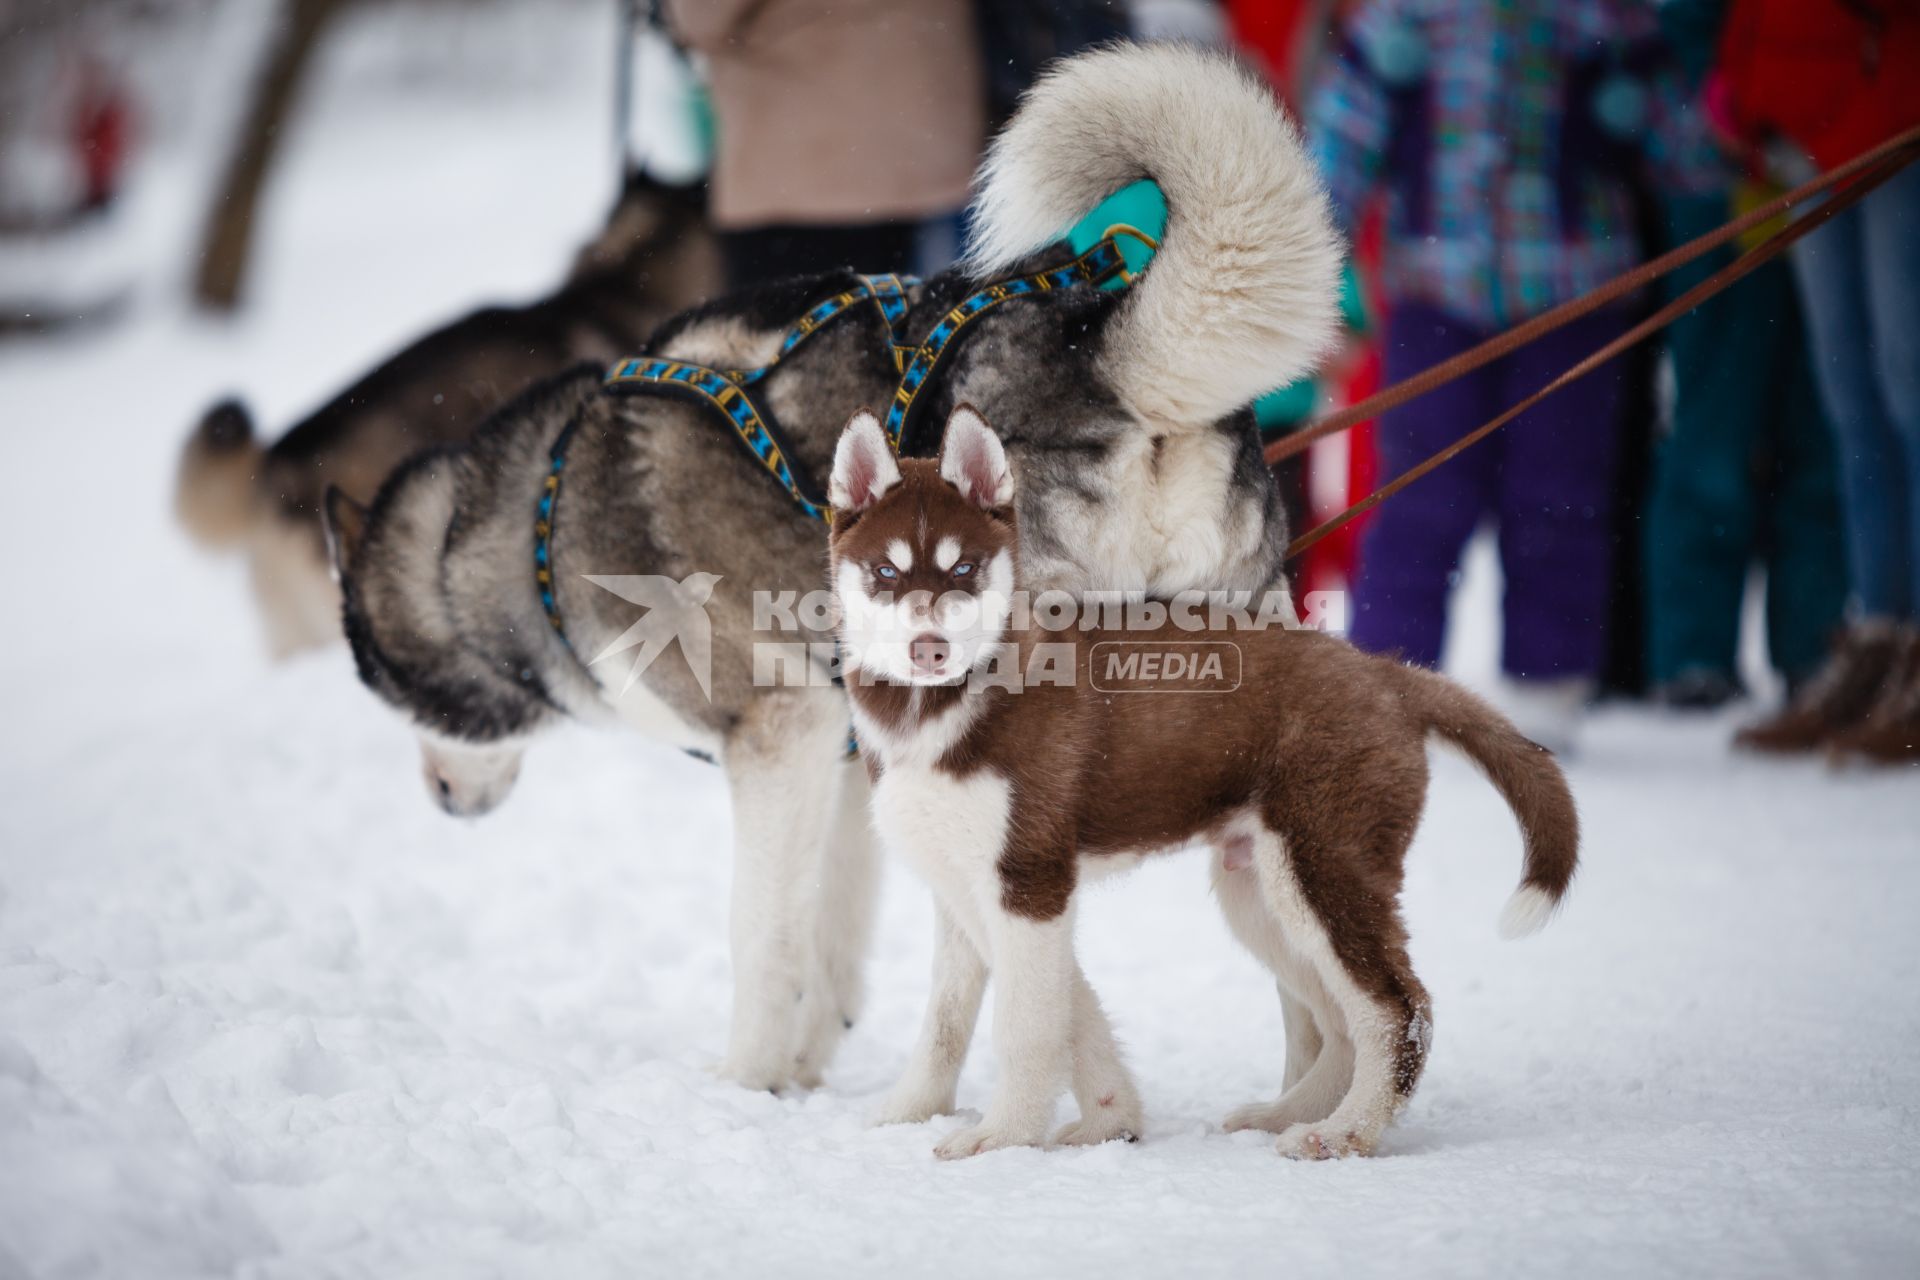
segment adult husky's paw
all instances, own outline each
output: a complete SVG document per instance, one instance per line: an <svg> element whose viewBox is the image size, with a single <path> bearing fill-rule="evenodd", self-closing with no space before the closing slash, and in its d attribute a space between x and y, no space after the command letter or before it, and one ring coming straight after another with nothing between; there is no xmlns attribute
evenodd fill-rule
<svg viewBox="0 0 1920 1280"><path fill-rule="evenodd" d="M792 1063L751 1059L739 1060L729 1057L714 1068L714 1074L749 1090L779 1094L792 1083Z"/></svg>
<svg viewBox="0 0 1920 1280"><path fill-rule="evenodd" d="M950 1135L934 1147L936 1157L943 1160L962 1159L994 1150L1021 1146L1038 1147L1043 1145L1044 1133L1024 1133L987 1124L962 1128Z"/></svg>
<svg viewBox="0 0 1920 1280"><path fill-rule="evenodd" d="M1370 1155L1378 1138L1362 1131L1329 1124L1300 1124L1286 1130L1278 1139L1277 1151L1290 1159L1318 1160L1337 1159L1355 1155Z"/></svg>
<svg viewBox="0 0 1920 1280"><path fill-rule="evenodd" d="M852 1025L828 992L825 979L821 978L802 999L797 1032L799 1037L792 1072L795 1083L803 1089L817 1088L822 1082L825 1069L831 1063L839 1045Z"/></svg>

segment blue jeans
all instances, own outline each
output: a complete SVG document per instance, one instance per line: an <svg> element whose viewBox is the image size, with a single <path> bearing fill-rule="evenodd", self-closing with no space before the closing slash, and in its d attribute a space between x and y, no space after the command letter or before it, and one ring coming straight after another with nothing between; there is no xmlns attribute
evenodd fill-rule
<svg viewBox="0 0 1920 1280"><path fill-rule="evenodd" d="M1911 621L1920 615L1920 165L1913 165L1843 215L1796 246L1793 255L1807 320L1816 380L1837 445L1851 589L1864 616Z"/></svg>

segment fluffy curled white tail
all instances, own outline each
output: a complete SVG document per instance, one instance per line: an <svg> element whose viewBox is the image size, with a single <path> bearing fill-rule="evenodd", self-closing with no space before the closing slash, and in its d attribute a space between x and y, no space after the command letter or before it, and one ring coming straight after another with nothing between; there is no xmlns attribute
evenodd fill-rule
<svg viewBox="0 0 1920 1280"><path fill-rule="evenodd" d="M1163 247L1108 329L1101 357L1106 374L1135 412L1171 425L1206 424L1311 371L1336 336L1341 248L1323 189L1293 127L1266 86L1227 57L1188 46L1119 44L1067 59L1039 81L993 146L978 176L969 266L979 274L999 271L1053 240L1115 190L1142 177L1157 181L1170 207Z"/></svg>

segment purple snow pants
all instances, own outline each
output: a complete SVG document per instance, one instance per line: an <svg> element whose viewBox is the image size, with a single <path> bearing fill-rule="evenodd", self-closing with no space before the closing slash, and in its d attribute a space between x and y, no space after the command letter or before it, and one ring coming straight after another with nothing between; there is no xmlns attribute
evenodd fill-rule
<svg viewBox="0 0 1920 1280"><path fill-rule="evenodd" d="M1496 520L1505 582L1503 668L1513 677L1539 679L1597 675L1602 665L1609 587L1619 368L1611 363L1559 392L1383 504L1365 537L1353 593L1351 638L1359 647L1432 667L1439 663L1450 583L1465 542L1484 516ZM1624 330L1627 321L1611 307L1567 326L1382 418L1375 432L1383 479L1397 474L1503 411ZM1384 379L1391 385L1491 336L1432 307L1407 302L1391 313L1385 336Z"/></svg>

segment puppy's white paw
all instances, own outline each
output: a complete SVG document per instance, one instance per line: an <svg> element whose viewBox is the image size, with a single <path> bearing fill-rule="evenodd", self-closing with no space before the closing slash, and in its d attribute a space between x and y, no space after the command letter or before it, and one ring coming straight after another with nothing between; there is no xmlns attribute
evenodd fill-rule
<svg viewBox="0 0 1920 1280"><path fill-rule="evenodd" d="M1053 1141L1056 1145L1098 1145L1118 1138L1136 1142L1143 1131L1141 1100L1130 1082L1123 1077L1082 1107L1081 1118L1062 1127L1055 1135Z"/></svg>
<svg viewBox="0 0 1920 1280"><path fill-rule="evenodd" d="M937 1116L952 1114L955 1110L955 1098L951 1091L943 1093L923 1089L902 1087L889 1094L870 1121L875 1127L893 1125L923 1123Z"/></svg>
<svg viewBox="0 0 1920 1280"><path fill-rule="evenodd" d="M1024 1146L1037 1147L1043 1145L1043 1133L1025 1134L987 1124L962 1128L940 1142L933 1150L936 1157L943 1160L957 1160L999 1149Z"/></svg>
<svg viewBox="0 0 1920 1280"><path fill-rule="evenodd" d="M1126 1116L1103 1110L1090 1117L1083 1117L1062 1127L1053 1137L1052 1144L1062 1146L1093 1146L1116 1140L1135 1142L1139 1140L1141 1125L1138 1115Z"/></svg>
<svg viewBox="0 0 1920 1280"><path fill-rule="evenodd" d="M1241 1106L1228 1113L1223 1122L1223 1129L1228 1133L1249 1130L1257 1130L1281 1135L1296 1126L1308 1124L1325 1118L1326 1111L1311 1112L1307 1107L1277 1100Z"/></svg>
<svg viewBox="0 0 1920 1280"><path fill-rule="evenodd" d="M1355 1155L1370 1155L1378 1139L1361 1131L1330 1124L1298 1124L1280 1134L1277 1144L1278 1153L1291 1159L1318 1160L1337 1159Z"/></svg>

